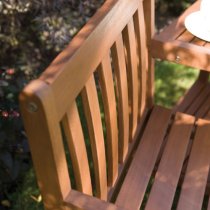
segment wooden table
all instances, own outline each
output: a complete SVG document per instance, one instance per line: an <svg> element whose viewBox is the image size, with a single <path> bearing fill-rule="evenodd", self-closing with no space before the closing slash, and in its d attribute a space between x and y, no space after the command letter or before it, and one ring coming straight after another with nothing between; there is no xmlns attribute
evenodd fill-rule
<svg viewBox="0 0 210 210"><path fill-rule="evenodd" d="M187 15L191 13L199 10L200 6L200 1L201 0L197 1L184 12L179 18L174 21L160 33L155 36L152 41L151 46L152 44L151 51L153 58L158 58L171 61L182 64L192 67L205 70L210 72L210 43L200 39L196 37L186 30L184 25L184 21Z"/></svg>

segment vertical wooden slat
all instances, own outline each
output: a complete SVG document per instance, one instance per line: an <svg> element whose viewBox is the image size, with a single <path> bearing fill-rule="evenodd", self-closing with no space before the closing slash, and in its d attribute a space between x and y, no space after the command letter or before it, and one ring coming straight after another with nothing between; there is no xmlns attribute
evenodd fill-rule
<svg viewBox="0 0 210 210"><path fill-rule="evenodd" d="M154 35L154 31L155 23L154 25L155 16L154 11L155 13L155 1L153 0L145 0L144 2L143 0L144 13L146 30L147 46L147 50L150 49L151 44L151 40ZM148 107L152 107L154 103L154 64L155 64L150 52L148 50L148 71L147 90L147 101Z"/></svg>
<svg viewBox="0 0 210 210"><path fill-rule="evenodd" d="M62 209L61 205L63 201L68 194L71 189L65 154L62 138L60 126L57 114L55 107L55 100L51 90L49 86L42 81L36 80L29 84L20 95L20 102L22 115L24 120L24 124L29 140L32 155L38 181L38 184L40 188L46 210L57 209Z"/></svg>
<svg viewBox="0 0 210 210"><path fill-rule="evenodd" d="M107 145L108 167L108 186L112 186L114 183L117 177L118 171L118 134L117 119L116 104L114 88L114 85L112 72L111 61L109 53L108 52L102 61L98 69L99 77L101 88L102 96L104 107L105 114L106 128L106 132L107 136L106 137Z"/></svg>
<svg viewBox="0 0 210 210"><path fill-rule="evenodd" d="M119 162L123 162L127 153L128 149L129 131L129 117L128 96L128 91L127 78L126 67L124 51L123 41L122 34L120 34L118 38L114 44L111 50L112 52L113 62L116 75L117 82L118 96L119 96L118 101L118 112L119 132Z"/></svg>
<svg viewBox="0 0 210 210"><path fill-rule="evenodd" d="M84 109L86 117L87 123L90 139L92 154L94 166L95 175L96 187L96 196L102 199L105 200L107 199L107 176L106 167L105 148L104 141L100 111L97 94L94 76L92 75L89 79L81 93L83 104Z"/></svg>
<svg viewBox="0 0 210 210"><path fill-rule="evenodd" d="M158 168L149 198L145 210L157 209L155 210L171 209L173 200L177 186L185 156L190 138L195 119L191 116L177 113L175 119L175 121L171 129L168 139L160 164Z"/></svg>
<svg viewBox="0 0 210 210"><path fill-rule="evenodd" d="M143 4L141 1L138 9L134 15L134 24L136 36L137 43L137 47L139 60L138 66L139 76L139 118L141 118L145 110L146 100L146 92L147 70L148 60L147 58L148 54L146 44L146 33L144 15L143 8Z"/></svg>
<svg viewBox="0 0 210 210"><path fill-rule="evenodd" d="M86 194L92 195L92 188L90 174L86 148L82 129L78 111L77 109L76 102L73 102L70 109L64 117L62 121L63 126L70 153L71 158L74 171L75 181L76 179L77 190L78 190Z"/></svg>
<svg viewBox="0 0 210 210"><path fill-rule="evenodd" d="M123 32L124 43L126 48L127 56L127 69L128 81L129 99L131 108L130 121L130 129L129 135L130 141L132 141L136 131L138 118L138 83L137 54L136 37L135 39L134 23L132 18L128 23Z"/></svg>
<svg viewBox="0 0 210 210"><path fill-rule="evenodd" d="M203 201L205 191L208 177L210 164L210 158L209 154L210 148L210 122L202 119L199 119L197 123L196 136L195 134L194 142L191 153L186 173L182 187L182 188L178 205L178 210L196 210L201 209Z"/></svg>

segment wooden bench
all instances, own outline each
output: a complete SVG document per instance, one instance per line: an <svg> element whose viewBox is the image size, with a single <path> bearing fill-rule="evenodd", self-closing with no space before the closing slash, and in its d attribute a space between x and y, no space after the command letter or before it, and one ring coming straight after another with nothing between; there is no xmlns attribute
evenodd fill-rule
<svg viewBox="0 0 210 210"><path fill-rule="evenodd" d="M57 57L38 79L33 81L25 87L20 96L20 103L25 126L29 140L38 182L46 210L68 210L72 209L99 210L136 210L140 208L148 210L169 210L174 206L181 210L199 209L208 204L208 186L207 182L210 162L210 121L195 116L154 105L153 99L154 85L154 60L151 55L151 38L154 33L154 0L107 0L105 3L76 36L65 50L60 53ZM203 72L198 82L203 86Z"/></svg>

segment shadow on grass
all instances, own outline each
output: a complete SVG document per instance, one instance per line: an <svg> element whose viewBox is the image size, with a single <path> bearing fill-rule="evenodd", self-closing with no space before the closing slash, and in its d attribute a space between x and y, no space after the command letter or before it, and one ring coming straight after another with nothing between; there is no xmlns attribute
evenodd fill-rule
<svg viewBox="0 0 210 210"><path fill-rule="evenodd" d="M170 107L174 106L179 99L185 92L193 83L197 77L199 72L197 69L195 69L181 65L165 61L157 61L156 63L155 80L155 103L162 106L170 108Z"/></svg>

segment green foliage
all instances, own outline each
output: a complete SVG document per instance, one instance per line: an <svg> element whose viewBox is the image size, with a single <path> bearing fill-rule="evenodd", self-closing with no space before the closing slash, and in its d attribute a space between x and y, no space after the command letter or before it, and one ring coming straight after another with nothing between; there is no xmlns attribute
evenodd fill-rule
<svg viewBox="0 0 210 210"><path fill-rule="evenodd" d="M84 1L70 0L0 0L0 91L0 209L4 209L5 205L8 206L8 203L3 201L7 200L8 194L18 188L24 173L31 167L31 161L30 152L20 116L18 101L18 94L29 81L38 77L41 72L46 68L53 59L69 42L72 38L93 14L96 10L103 2L103 0L84 0ZM25 209L31 209L29 203L21 198L25 205ZM18 209L24 209L24 205L20 204Z"/></svg>
<svg viewBox="0 0 210 210"><path fill-rule="evenodd" d="M181 0L183 1L179 0L156 0L156 5L157 9L160 13L161 14L165 15L167 13L171 15L177 16L178 15L191 4L195 1L193 0Z"/></svg>
<svg viewBox="0 0 210 210"><path fill-rule="evenodd" d="M16 193L12 193L8 195L9 200L11 201L11 205L13 210L43 210L42 198L41 198L39 190L37 184L35 176L34 171L32 168L31 170L27 172L20 184L18 185L16 189Z"/></svg>

